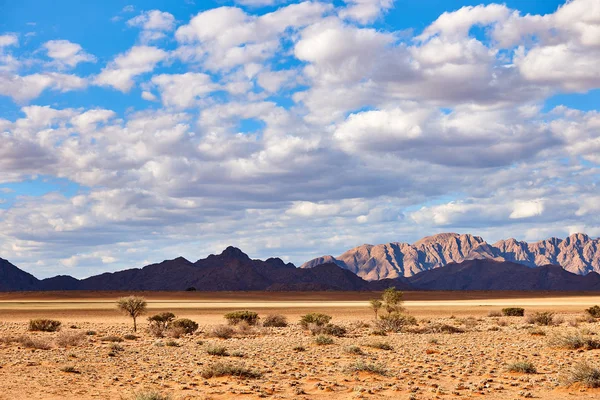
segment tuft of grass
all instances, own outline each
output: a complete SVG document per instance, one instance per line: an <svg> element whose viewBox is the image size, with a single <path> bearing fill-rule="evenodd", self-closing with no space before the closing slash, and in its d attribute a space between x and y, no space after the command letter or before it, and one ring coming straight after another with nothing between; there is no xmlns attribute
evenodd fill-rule
<svg viewBox="0 0 600 400"><path fill-rule="evenodd" d="M546 336L546 332L542 329L534 329L530 331L530 335L535 336Z"/></svg>
<svg viewBox="0 0 600 400"><path fill-rule="evenodd" d="M115 343L118 342L122 342L124 341L123 338L122 338L118 336L111 335L103 337L100 340L104 342L111 342Z"/></svg>
<svg viewBox="0 0 600 400"><path fill-rule="evenodd" d="M22 335L14 340L24 347L27 348L43 350L48 350L52 348L51 343L47 340L43 338L33 338L28 336Z"/></svg>
<svg viewBox="0 0 600 400"><path fill-rule="evenodd" d="M600 388L600 370L591 366L591 365L585 362L583 362L573 366L570 370L566 371L561 377L561 381L563 385L568 386L578 383L586 387L591 388Z"/></svg>
<svg viewBox="0 0 600 400"><path fill-rule="evenodd" d="M376 329L372 331L371 332L370 334L374 336L387 336L387 332L385 330L381 329Z"/></svg>
<svg viewBox="0 0 600 400"><path fill-rule="evenodd" d="M143 392L140 392L135 394L133 400L170 400L171 398L170 396L159 393L161 392L153 391L147 391Z"/></svg>
<svg viewBox="0 0 600 400"><path fill-rule="evenodd" d="M124 348L120 345L116 343L112 343L109 348L110 348L111 352L117 353L115 352L120 352L124 351Z"/></svg>
<svg viewBox="0 0 600 400"><path fill-rule="evenodd" d="M226 347L224 346L209 346L206 351L209 355L218 356L229 356L229 354Z"/></svg>
<svg viewBox="0 0 600 400"><path fill-rule="evenodd" d="M318 345L329 345L334 343L333 337L332 339L331 337L324 335L320 335L315 338L315 343Z"/></svg>
<svg viewBox="0 0 600 400"><path fill-rule="evenodd" d="M363 355L365 354L362 349L359 346L353 345L345 348L344 351L349 354L358 355Z"/></svg>
<svg viewBox="0 0 600 400"><path fill-rule="evenodd" d="M383 342L374 342L376 343L372 343L365 345L372 348L374 348L389 351L393 350L393 347L387 343Z"/></svg>
<svg viewBox="0 0 600 400"><path fill-rule="evenodd" d="M260 372L252 370L248 368L241 364L236 364L218 362L206 367L201 373L201 376L206 379L217 377L228 376L253 379L259 378L262 374Z"/></svg>
<svg viewBox="0 0 600 400"><path fill-rule="evenodd" d="M245 357L245 353L244 353L241 351L235 351L231 353L231 355L232 357L243 358Z"/></svg>
<svg viewBox="0 0 600 400"><path fill-rule="evenodd" d="M387 371L383 365L379 364L370 364L363 361L357 361L357 362L347 366L345 369L347 373L362 372L366 372L384 376L387 374Z"/></svg>
<svg viewBox="0 0 600 400"><path fill-rule="evenodd" d="M332 317L328 315L320 313L311 313L301 316L300 324L304 329L308 328L312 324L319 326L323 326L329 323Z"/></svg>
<svg viewBox="0 0 600 400"><path fill-rule="evenodd" d="M92 330L88 330L90 331L86 331L85 334L89 336L93 336L97 335L97 332Z"/></svg>
<svg viewBox="0 0 600 400"><path fill-rule="evenodd" d="M498 317L502 316L502 313L499 311L492 310L494 311L489 311L488 313L488 317Z"/></svg>
<svg viewBox="0 0 600 400"><path fill-rule="evenodd" d="M168 347L181 347L181 344L173 340L170 340L165 343L165 345Z"/></svg>
<svg viewBox="0 0 600 400"><path fill-rule="evenodd" d="M302 346L296 346L292 349L297 352L302 352L306 351L306 348Z"/></svg>
<svg viewBox="0 0 600 400"><path fill-rule="evenodd" d="M123 336L124 339L129 340L137 340L138 338L138 336L131 334L127 334Z"/></svg>
<svg viewBox="0 0 600 400"><path fill-rule="evenodd" d="M533 374L537 373L537 370L533 363L526 361L520 361L511 364L507 366L507 370L510 372L516 372L520 373Z"/></svg>
<svg viewBox="0 0 600 400"><path fill-rule="evenodd" d="M78 370L73 366L66 366L62 368L59 370L66 373L80 374L80 371Z"/></svg>
<svg viewBox="0 0 600 400"><path fill-rule="evenodd" d="M549 343L551 347L561 348L573 350L581 349L583 348L588 350L599 349L600 347L600 341L584 336L581 332L576 334L558 335L553 336Z"/></svg>
<svg viewBox="0 0 600 400"><path fill-rule="evenodd" d="M542 326L548 326L555 325L554 319L555 319L553 312L537 312L527 316L525 321L530 324L534 324Z"/></svg>
<svg viewBox="0 0 600 400"><path fill-rule="evenodd" d="M29 331L55 332L59 330L62 325L60 321L53 320L47 319L33 319L29 321Z"/></svg>

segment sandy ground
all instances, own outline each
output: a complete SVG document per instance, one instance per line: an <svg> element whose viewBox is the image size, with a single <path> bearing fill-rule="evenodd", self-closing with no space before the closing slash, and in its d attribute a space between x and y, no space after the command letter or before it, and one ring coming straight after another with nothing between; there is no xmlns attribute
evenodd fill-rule
<svg viewBox="0 0 600 400"><path fill-rule="evenodd" d="M560 377L582 360L600 368L600 350L570 350L549 345L555 338L561 335L579 335L600 340L599 322L583 322L584 309L600 302L600 296L586 293L446 292L406 293L405 309L419 320L418 329L435 324L447 324L460 328L464 333L390 333L386 336L376 336L373 314L368 307L368 299L376 297L374 293L144 293L149 302L148 315L167 310L200 323L199 332L179 338L155 338L147 331L146 317L140 318L138 338L114 344L102 339L109 335L121 337L131 333L131 320L119 314L114 307L115 299L125 294L112 292L92 293L71 292L67 293L0 293L0 399L135 399L140 392L155 390L174 399L275 398L279 399L314 398L435 399L470 398L508 399L530 398L553 399L600 399L600 390L576 386L566 387L559 384ZM239 309L253 309L263 317L271 313L284 314L291 324L285 328L255 327L237 332L232 339L216 339L209 334L215 326L225 323L223 313ZM333 316L332 322L348 329L344 337L334 337L331 345L317 345L312 334L298 325L299 317L308 312L321 312ZM523 317L488 317L488 313L507 306L523 306L529 314L538 311L553 311L563 322L554 327L529 325ZM263 375L254 379L227 377L204 379L201 372L219 362L245 366ZM60 319L63 328L57 333L27 332L29 318ZM538 370L536 374L508 373L506 365L523 360L532 362ZM47 350L31 348L16 340L21 335L49 345ZM378 367L383 374L350 371L358 363ZM214 356L206 353L214 345L226 347L230 356ZM76 345L60 344L66 336L78 337ZM384 342L393 350L381 350L368 345ZM348 353L349 346L358 346L363 354ZM73 367L78 373L63 372L64 367ZM178 347L166 345L174 341ZM306 351L293 350L299 346Z"/></svg>

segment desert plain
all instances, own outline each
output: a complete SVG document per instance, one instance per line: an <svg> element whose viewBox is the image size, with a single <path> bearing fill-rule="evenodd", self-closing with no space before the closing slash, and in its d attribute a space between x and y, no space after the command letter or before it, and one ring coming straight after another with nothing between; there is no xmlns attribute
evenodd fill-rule
<svg viewBox="0 0 600 400"><path fill-rule="evenodd" d="M194 399L270 398L277 399L445 399L476 398L499 399L600 399L600 389L565 383L572 371L584 363L600 369L600 351L593 344L600 340L600 323L586 315L584 309L600 303L600 295L587 293L481 292L405 292L404 308L419 323L403 332L380 335L368 301L381 293L354 292L280 293L255 292L215 293L193 292L154 292L134 293L148 300L148 312L138 319L138 331L133 335L131 319L116 310L116 298L132 294L116 292L0 293L0 399L151 399L168 398L173 400ZM227 323L222 315L235 310L255 310L263 320L269 314L284 315L290 325L286 327L236 326L230 339L214 337L214 329ZM191 335L157 338L148 331L147 316L166 311L172 312L179 318L189 318L199 324L199 329ZM332 316L331 323L344 327L346 332L342 337L331 336L332 344L317 344L315 335L298 323L301 316L312 311ZM228 376L207 378L205 373L216 365L243 367L257 376L244 377ZM29 319L46 318L62 321L59 332L28 332ZM534 324L528 317L537 312L553 312L550 325ZM524 307L526 317L496 316L504 307ZM529 373L511 371L511 366L526 364L535 369ZM574 339L581 340L581 346L573 345ZM221 355L207 354L220 349ZM458 328L452 334L446 327Z"/></svg>

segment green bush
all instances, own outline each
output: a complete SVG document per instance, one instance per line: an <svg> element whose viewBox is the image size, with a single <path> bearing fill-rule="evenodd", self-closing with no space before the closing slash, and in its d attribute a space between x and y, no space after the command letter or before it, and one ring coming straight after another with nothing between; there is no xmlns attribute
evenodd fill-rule
<svg viewBox="0 0 600 400"><path fill-rule="evenodd" d="M537 312L535 313L527 316L526 321L527 323L540 325L543 326L548 326L553 325L554 317L554 313L550 312Z"/></svg>
<svg viewBox="0 0 600 400"><path fill-rule="evenodd" d="M315 325L314 324L310 326L311 333L314 335L324 334L338 337L342 337L346 335L347 331L344 327L338 325L332 324L328 324L323 326Z"/></svg>
<svg viewBox="0 0 600 400"><path fill-rule="evenodd" d="M55 332L59 330L61 326L61 322L59 321L47 319L33 319L29 321L29 331Z"/></svg>
<svg viewBox="0 0 600 400"><path fill-rule="evenodd" d="M595 306L589 308L585 310L585 312L594 318L600 318L600 306L595 305Z"/></svg>
<svg viewBox="0 0 600 400"><path fill-rule="evenodd" d="M349 373L358 372L366 372L381 375L387 375L387 370L383 365L379 364L368 364L363 361L357 361L357 362L346 367L345 371Z"/></svg>
<svg viewBox="0 0 600 400"><path fill-rule="evenodd" d="M334 341L331 337L324 335L320 335L315 338L315 343L318 345L329 345L334 343Z"/></svg>
<svg viewBox="0 0 600 400"><path fill-rule="evenodd" d="M236 325L243 321L250 325L256 325L259 319L258 313L252 311L244 310L242 311L236 311L225 314L224 318L228 320L229 324Z"/></svg>
<svg viewBox="0 0 600 400"><path fill-rule="evenodd" d="M328 315L320 313L310 313L301 317L300 323L302 327L307 328L312 324L319 326L323 326L329 323L332 317Z"/></svg>
<svg viewBox="0 0 600 400"><path fill-rule="evenodd" d="M215 356L229 356L229 354L226 347L222 346L209 346L206 351L207 351L207 354Z"/></svg>
<svg viewBox="0 0 600 400"><path fill-rule="evenodd" d="M511 308L503 308L502 310L502 314L505 316L524 316L524 312L525 312L524 308L513 307Z"/></svg>
<svg viewBox="0 0 600 400"><path fill-rule="evenodd" d="M191 334L195 332L198 328L198 324L194 321L184 318L179 319L175 320L170 324L170 328L178 329L182 329L183 330L185 334Z"/></svg>

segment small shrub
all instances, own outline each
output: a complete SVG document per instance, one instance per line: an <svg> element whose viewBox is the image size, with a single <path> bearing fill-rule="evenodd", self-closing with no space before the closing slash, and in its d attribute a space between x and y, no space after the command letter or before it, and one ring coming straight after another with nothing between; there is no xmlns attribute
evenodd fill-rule
<svg viewBox="0 0 600 400"><path fill-rule="evenodd" d="M80 374L80 370L79 372L74 366L66 366L60 369L62 372L69 373Z"/></svg>
<svg viewBox="0 0 600 400"><path fill-rule="evenodd" d="M421 333L419 334L428 333L434 334L445 333L449 334L460 333L465 332L460 328L451 325L445 324L435 323L424 327L416 329L411 330L411 332L416 333Z"/></svg>
<svg viewBox="0 0 600 400"><path fill-rule="evenodd" d="M600 318L600 306L596 305L585 310L586 313L590 316L594 318Z"/></svg>
<svg viewBox="0 0 600 400"><path fill-rule="evenodd" d="M27 336L23 335L14 340L24 347L27 348L43 350L48 350L52 348L51 344L48 340L40 338L34 338Z"/></svg>
<svg viewBox="0 0 600 400"><path fill-rule="evenodd" d="M93 336L97 335L97 332L92 330L89 330L88 332L87 330L85 334L89 336Z"/></svg>
<svg viewBox="0 0 600 400"><path fill-rule="evenodd" d="M250 369L244 366L245 365L224 363L219 362L206 367L201 373L201 376L206 379L217 377L228 376L243 378L248 378L253 379L261 377L261 373Z"/></svg>
<svg viewBox="0 0 600 400"><path fill-rule="evenodd" d="M253 327L246 322L244 321L243 321L236 325L238 335L243 336L249 335L254 333L254 331Z"/></svg>
<svg viewBox="0 0 600 400"><path fill-rule="evenodd" d="M376 343L367 344L368 347L384 350L391 351L389 350L393 350L393 347L387 343L383 342L374 342Z"/></svg>
<svg viewBox="0 0 600 400"><path fill-rule="evenodd" d="M345 328L341 326L333 324L329 324L322 326L312 324L308 327L313 335L317 335L322 334L339 337L343 337L348 332Z"/></svg>
<svg viewBox="0 0 600 400"><path fill-rule="evenodd" d="M537 371L536 367L531 362L525 361L519 361L521 362L516 362L507 366L507 370L510 372L524 373L529 374L535 374Z"/></svg>
<svg viewBox="0 0 600 400"><path fill-rule="evenodd" d="M138 338L138 336L131 334L127 334L123 336L124 339L129 340L137 340Z"/></svg>
<svg viewBox="0 0 600 400"><path fill-rule="evenodd" d="M306 351L305 347L301 346L296 346L292 349L297 352L302 352Z"/></svg>
<svg viewBox="0 0 600 400"><path fill-rule="evenodd" d="M123 338L122 338L118 336L110 335L108 336L102 337L100 340L104 342L122 342L124 341Z"/></svg>
<svg viewBox="0 0 600 400"><path fill-rule="evenodd" d="M502 313L499 311L497 311L493 310L495 311L491 311L488 313L488 317L498 317L502 316Z"/></svg>
<svg viewBox="0 0 600 400"><path fill-rule="evenodd" d="M315 343L318 345L329 345L334 343L333 337L332 339L331 337L324 335L320 335L315 338Z"/></svg>
<svg viewBox="0 0 600 400"><path fill-rule="evenodd" d="M499 326L503 327L509 325L509 322L507 320L503 319L498 319L497 321L496 319L496 324Z"/></svg>
<svg viewBox="0 0 600 400"><path fill-rule="evenodd" d="M231 353L231 355L232 357L243 358L245 357L245 354L243 352L239 351L235 351Z"/></svg>
<svg viewBox="0 0 600 400"><path fill-rule="evenodd" d="M229 356L229 354L226 347L222 346L209 346L206 351L209 355L218 356Z"/></svg>
<svg viewBox="0 0 600 400"><path fill-rule="evenodd" d="M407 327L413 325L417 325L417 321L415 317L409 315L393 312L388 314L380 316L380 319L377 323L378 327L384 331L399 332L403 330Z"/></svg>
<svg viewBox="0 0 600 400"><path fill-rule="evenodd" d="M387 371L383 365L379 364L368 364L363 361L359 361L346 367L345 370L350 373L359 372L366 372L381 375L386 375Z"/></svg>
<svg viewBox="0 0 600 400"><path fill-rule="evenodd" d="M171 326L166 332L167 336L177 339L182 337L186 335L186 329L182 327L175 327Z"/></svg>
<svg viewBox="0 0 600 400"><path fill-rule="evenodd" d="M349 354L358 355L363 355L365 354L359 346L353 345L354 346L349 346L344 349L345 352Z"/></svg>
<svg viewBox="0 0 600 400"><path fill-rule="evenodd" d="M564 386L569 386L578 383L586 387L591 388L600 388L600 370L591 366L590 364L583 362L574 366L568 371L562 375L561 380Z"/></svg>
<svg viewBox="0 0 600 400"><path fill-rule="evenodd" d="M234 336L235 332L235 331L232 327L224 325L219 325L215 327L214 327L209 334L210 336L219 338L224 339L228 339Z"/></svg>
<svg viewBox="0 0 600 400"><path fill-rule="evenodd" d="M147 391L143 392L137 393L134 396L134 400L170 400L171 398L170 396L161 394L160 392L154 391Z"/></svg>
<svg viewBox="0 0 600 400"><path fill-rule="evenodd" d="M546 332L542 329L534 329L530 331L530 335L535 336L546 336Z"/></svg>
<svg viewBox="0 0 600 400"><path fill-rule="evenodd" d="M256 312L245 310L241 311L237 311L228 313L224 315L224 318L227 319L230 325L236 325L243 321L250 325L256 325L259 319L258 315Z"/></svg>
<svg viewBox="0 0 600 400"><path fill-rule="evenodd" d="M323 326L329 323L332 317L328 315L320 313L310 313L301 317L300 323L303 328L307 329L311 323L318 326Z"/></svg>
<svg viewBox="0 0 600 400"><path fill-rule="evenodd" d="M588 350L599 349L600 347L600 341L587 337L580 333L576 334L556 335L551 339L549 343L551 347L562 348L573 350L579 349L583 348Z"/></svg>
<svg viewBox="0 0 600 400"><path fill-rule="evenodd" d="M171 324L170 328L175 329L179 329L179 328L184 330L185 334L191 334L195 332L198 328L198 324L194 321L185 318L181 318L181 319L174 320Z"/></svg>
<svg viewBox="0 0 600 400"><path fill-rule="evenodd" d="M263 322L263 326L266 327L286 327L288 326L287 319L285 316L276 314L272 314L265 317Z"/></svg>
<svg viewBox="0 0 600 400"><path fill-rule="evenodd" d="M61 326L61 322L59 321L47 319L34 319L29 321L29 331L55 332L59 330Z"/></svg>
<svg viewBox="0 0 600 400"><path fill-rule="evenodd" d="M165 345L168 347L181 347L181 345L177 342L173 340L170 340L165 343Z"/></svg>
<svg viewBox="0 0 600 400"><path fill-rule="evenodd" d="M124 351L124 348L120 345L116 343L112 343L109 348L111 352L120 352Z"/></svg>
<svg viewBox="0 0 600 400"><path fill-rule="evenodd" d="M77 346L81 344L84 340L84 335L76 332L62 332L57 336L56 340L56 344L60 347Z"/></svg>
<svg viewBox="0 0 600 400"><path fill-rule="evenodd" d="M385 330L379 329L374 329L376 330L372 330L370 334L374 336L387 336L387 332Z"/></svg>
<svg viewBox="0 0 600 400"><path fill-rule="evenodd" d="M549 326L554 324L553 319L554 321L554 313L550 312L537 312L535 313L527 316L526 321L526 322L530 324L534 324L542 326Z"/></svg>
<svg viewBox="0 0 600 400"><path fill-rule="evenodd" d="M164 312L152 316L148 318L149 325L148 329L151 334L156 337L163 337L166 330L171 322L175 319L175 315L170 312Z"/></svg>
<svg viewBox="0 0 600 400"><path fill-rule="evenodd" d="M524 312L525 312L524 308L514 307L510 308L503 308L502 311L502 315L507 316L524 316Z"/></svg>

